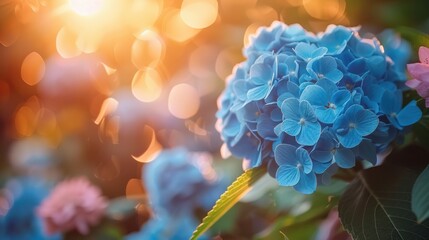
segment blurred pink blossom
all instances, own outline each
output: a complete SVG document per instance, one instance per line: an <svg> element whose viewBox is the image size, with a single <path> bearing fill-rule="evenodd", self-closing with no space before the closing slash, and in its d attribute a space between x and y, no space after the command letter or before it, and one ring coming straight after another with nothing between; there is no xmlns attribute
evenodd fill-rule
<svg viewBox="0 0 429 240"><path fill-rule="evenodd" d="M82 234L88 234L90 226L97 224L102 216L107 205L106 200L102 197L101 192L98 188L90 183L86 178L82 177L64 181L56 186L48 198L47 197L38 209L38 215L43 219L45 230L49 235L58 232L64 232L70 230L75 229Z"/></svg>
<svg viewBox="0 0 429 240"><path fill-rule="evenodd" d="M409 72L414 79L408 80L406 83L407 86L416 90L421 97L425 99L426 107L429 108L429 48L423 47L419 47L419 57L420 63L407 64L407 68Z"/></svg>

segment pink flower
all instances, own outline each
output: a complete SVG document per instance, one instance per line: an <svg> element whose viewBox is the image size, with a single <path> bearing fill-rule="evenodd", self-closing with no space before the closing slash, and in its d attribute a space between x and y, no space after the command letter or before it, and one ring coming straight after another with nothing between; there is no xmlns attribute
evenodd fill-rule
<svg viewBox="0 0 429 240"><path fill-rule="evenodd" d="M79 178L73 179L61 182L56 186L48 198L46 198L38 209L38 215L43 219L45 230L49 235L58 232L64 232L70 230L75 229L82 234L89 234L89 227L97 224L102 216L107 205L106 201L101 195L101 191L95 186L90 183L86 178L81 177Z"/></svg>
<svg viewBox="0 0 429 240"><path fill-rule="evenodd" d="M422 98L425 98L426 107L429 108L429 48L423 47L419 47L419 57L420 63L407 64L407 68L409 72L414 79L409 80L405 83L409 87L415 89Z"/></svg>

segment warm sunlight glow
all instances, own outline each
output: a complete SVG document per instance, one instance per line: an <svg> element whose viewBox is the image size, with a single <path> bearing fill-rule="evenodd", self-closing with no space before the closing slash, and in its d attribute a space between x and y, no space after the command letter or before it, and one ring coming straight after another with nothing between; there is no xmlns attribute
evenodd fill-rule
<svg viewBox="0 0 429 240"><path fill-rule="evenodd" d="M151 68L146 68L136 72L132 81L132 92L135 97L139 100L143 102L152 102L156 100L160 96L162 89L161 79L157 71Z"/></svg>
<svg viewBox="0 0 429 240"><path fill-rule="evenodd" d="M194 87L190 85L185 83L181 83L173 87L169 95L168 102L168 107L171 114L176 117L182 119L186 119L191 117L195 115L199 108L200 104L200 100L199 95L197 91Z"/></svg>
<svg viewBox="0 0 429 240"><path fill-rule="evenodd" d="M65 58L69 58L77 56L82 52L77 48L76 43L76 34L71 31L65 27L62 27L58 32L56 38L56 47L57 51L61 57Z"/></svg>
<svg viewBox="0 0 429 240"><path fill-rule="evenodd" d="M346 4L344 0L327 0L323 1L313 0L304 0L303 5L308 14L313 17L319 19L323 20L327 20L335 18L339 16L342 16L345 10Z"/></svg>
<svg viewBox="0 0 429 240"><path fill-rule="evenodd" d="M184 22L189 26L193 28L200 29L206 28L215 22L217 17L218 11L218 4L216 0L184 0L181 8L180 15Z"/></svg>
<svg viewBox="0 0 429 240"><path fill-rule="evenodd" d="M142 155L136 156L132 155L132 158L138 162L147 163L154 160L159 153L162 149L162 145L157 141L155 132L153 128L149 127L147 127L152 133L152 139L150 144L146 151L141 154Z"/></svg>
<svg viewBox="0 0 429 240"><path fill-rule="evenodd" d="M137 68L141 69L147 67L156 67L161 60L164 54L164 45L162 40L157 33L151 30L146 30L138 35L132 46L131 53L131 58L132 62Z"/></svg>
<svg viewBox="0 0 429 240"><path fill-rule="evenodd" d="M166 19L164 25L164 32L167 37L177 42L184 42L188 40L198 34L200 30L192 28L184 22L180 15L180 11L178 10L172 10L166 17Z"/></svg>
<svg viewBox="0 0 429 240"><path fill-rule="evenodd" d="M83 16L88 16L93 15L100 11L103 4L103 0L70 0L69 3L70 8L77 14Z"/></svg>
<svg viewBox="0 0 429 240"><path fill-rule="evenodd" d="M115 111L117 111L116 110L118 106L118 102L116 99L112 98L107 98L103 103L101 107L100 111L95 121L94 120L95 124L99 125L104 118L109 114Z"/></svg>
<svg viewBox="0 0 429 240"><path fill-rule="evenodd" d="M29 85L32 86L36 85L43 77L45 72L45 63L42 57L36 52L32 52L25 58L21 66L21 76L23 81Z"/></svg>

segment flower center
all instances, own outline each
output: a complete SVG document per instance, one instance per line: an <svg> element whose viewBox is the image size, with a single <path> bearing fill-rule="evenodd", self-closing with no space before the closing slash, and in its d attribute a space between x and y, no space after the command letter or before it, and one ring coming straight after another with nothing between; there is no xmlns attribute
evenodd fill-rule
<svg viewBox="0 0 429 240"><path fill-rule="evenodd" d="M301 125L304 125L305 123L305 118L301 118L299 121L300 126Z"/></svg>
<svg viewBox="0 0 429 240"><path fill-rule="evenodd" d="M390 112L390 116L394 118L396 118L397 117L397 113L396 112L392 112L391 114Z"/></svg>
<svg viewBox="0 0 429 240"><path fill-rule="evenodd" d="M324 74L320 73L317 74L318 78L324 78Z"/></svg>
<svg viewBox="0 0 429 240"><path fill-rule="evenodd" d="M356 124L354 123L349 123L349 128L356 128Z"/></svg>
<svg viewBox="0 0 429 240"><path fill-rule="evenodd" d="M328 108L335 109L336 109L336 105L333 103L329 103L328 106Z"/></svg>

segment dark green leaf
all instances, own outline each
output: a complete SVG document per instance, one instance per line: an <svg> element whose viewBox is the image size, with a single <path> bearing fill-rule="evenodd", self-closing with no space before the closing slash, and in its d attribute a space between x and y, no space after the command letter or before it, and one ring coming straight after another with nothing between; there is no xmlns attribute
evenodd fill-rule
<svg viewBox="0 0 429 240"><path fill-rule="evenodd" d="M410 42L415 49L418 49L418 47L423 46L429 47L429 37L428 35L416 30L412 28L406 27L401 27L397 28L397 30L401 35L404 38Z"/></svg>
<svg viewBox="0 0 429 240"><path fill-rule="evenodd" d="M281 233L285 234L288 238L293 239L310 239L315 233L315 231L309 231L308 228L306 232L300 233L298 229L306 228L307 224L310 229L310 225L317 225L323 217L327 215L331 208L337 204L338 198L333 197L329 195L324 194L317 192L312 195L306 195L307 199L306 201L304 198L301 204L296 204L296 208L292 210L304 207L306 205L311 207L307 210L298 214L293 211L286 215L278 218L276 220L269 228L258 234L256 239L261 240L281 239L282 235ZM303 234L307 237L299 237L298 238L299 234Z"/></svg>
<svg viewBox="0 0 429 240"><path fill-rule="evenodd" d="M413 211L416 215L419 222L421 222L425 220L429 217L429 165L419 176L416 181L413 187L412 192L412 209Z"/></svg>
<svg viewBox="0 0 429 240"><path fill-rule="evenodd" d="M212 210L211 210L203 220L201 224L196 229L191 237L192 240L197 239L214 224L230 209L241 199L241 197L249 191L252 185L266 173L266 167L258 167L246 171L234 181L216 203Z"/></svg>
<svg viewBox="0 0 429 240"><path fill-rule="evenodd" d="M411 209L411 190L419 172L395 165L384 165L365 170L359 173L354 181L349 186L344 193L339 202L339 215L344 228L356 239L375 239L379 240L390 239L401 239L405 240L412 239L429 239L429 221L418 224L415 216Z"/></svg>

